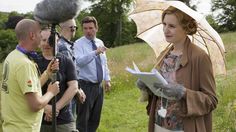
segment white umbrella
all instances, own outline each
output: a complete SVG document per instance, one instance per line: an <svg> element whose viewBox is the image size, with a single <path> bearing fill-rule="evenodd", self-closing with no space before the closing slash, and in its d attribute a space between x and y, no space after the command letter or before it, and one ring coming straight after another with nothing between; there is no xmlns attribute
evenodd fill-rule
<svg viewBox="0 0 236 132"><path fill-rule="evenodd" d="M212 28L206 20L204 16L193 10L180 1L172 1L150 0L136 0L134 9L129 16L133 19L136 24L137 28L137 37L142 39L148 43L153 49L156 55L159 56L160 52L164 50L169 44L165 39L161 18L162 12L170 6L172 6L178 9L187 14L194 19L195 19L198 25L197 33L193 35L189 36L192 42L201 48L209 55L213 65L213 70L216 75L222 74L226 74L225 63L225 50L224 45L221 38L217 32Z"/></svg>

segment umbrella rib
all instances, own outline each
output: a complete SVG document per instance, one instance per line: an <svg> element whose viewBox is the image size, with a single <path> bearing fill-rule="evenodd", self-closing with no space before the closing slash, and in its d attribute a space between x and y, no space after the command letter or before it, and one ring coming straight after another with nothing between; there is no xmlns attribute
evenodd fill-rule
<svg viewBox="0 0 236 132"><path fill-rule="evenodd" d="M200 30L199 31L204 31L204 33L206 33L211 39L204 37L201 35L201 37L205 38L206 39L213 41L216 43L215 40L211 37L211 35L209 35L209 33L205 32L205 30L200 27L198 27ZM199 33L200 34L200 33ZM212 40L211 39L212 39Z"/></svg>
<svg viewBox="0 0 236 132"><path fill-rule="evenodd" d="M135 36L140 36L138 35L142 34L147 31L154 27L159 25L163 23L159 23L157 24L156 24L148 28L144 31L143 31L140 33Z"/></svg>
<svg viewBox="0 0 236 132"><path fill-rule="evenodd" d="M210 57L211 55L209 51L208 47L205 40L203 38L204 43L209 54ZM200 37L204 38L202 34L199 32L198 32ZM208 35L209 35L209 34L208 33Z"/></svg>
<svg viewBox="0 0 236 132"><path fill-rule="evenodd" d="M209 35L210 34L204 31L206 30L201 29L203 28L197 27L199 28L207 34L212 40L211 41L215 42L217 46L220 51L220 52L223 57L224 61L226 62L224 55L225 52L221 50L221 49L217 43L212 37L213 36ZM202 36L199 31L198 33ZM205 37L204 36L204 38L205 38Z"/></svg>
<svg viewBox="0 0 236 132"><path fill-rule="evenodd" d="M193 35L199 36L210 41L214 41L215 43L215 41L206 37L196 34Z"/></svg>
<svg viewBox="0 0 236 132"><path fill-rule="evenodd" d="M197 28L199 28L203 31L204 31L204 33L205 33L213 40L210 40L216 43L217 43L212 37L212 36L208 34L210 33L205 32L206 31L199 27ZM221 52L222 52L220 47L217 45ZM204 38L206 37L200 36ZM209 40L211 39L205 38ZM200 32L199 33L200 35Z"/></svg>
<svg viewBox="0 0 236 132"><path fill-rule="evenodd" d="M203 43L198 39L196 38L192 38L196 40L203 45L205 46L207 45Z"/></svg>
<svg viewBox="0 0 236 132"><path fill-rule="evenodd" d="M214 41L216 44L218 48L219 49L224 61L226 62L226 61L222 52L220 48L215 41ZM204 39L203 40L205 43L206 48L209 54L210 57L211 55L209 51L208 47ZM202 34L199 32L198 32L201 37L202 37ZM212 38L209 34L206 35L208 35ZM196 38L196 40L197 40L197 39ZM214 39L213 38L213 40L214 40Z"/></svg>
<svg viewBox="0 0 236 132"><path fill-rule="evenodd" d="M135 11L129 15L132 15L145 12L157 10L163 11L163 9L146 9L148 10L136 11Z"/></svg>

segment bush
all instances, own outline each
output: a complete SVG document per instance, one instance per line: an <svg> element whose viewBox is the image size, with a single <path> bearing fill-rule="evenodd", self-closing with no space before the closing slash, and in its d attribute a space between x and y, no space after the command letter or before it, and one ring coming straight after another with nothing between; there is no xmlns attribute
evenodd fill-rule
<svg viewBox="0 0 236 132"><path fill-rule="evenodd" d="M0 30L0 62L2 62L11 51L16 48L17 42L15 32L13 30L7 29L9 30Z"/></svg>

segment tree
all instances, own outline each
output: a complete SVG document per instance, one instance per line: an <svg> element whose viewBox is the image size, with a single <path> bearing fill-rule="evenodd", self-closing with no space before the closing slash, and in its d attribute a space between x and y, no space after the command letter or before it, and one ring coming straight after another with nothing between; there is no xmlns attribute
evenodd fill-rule
<svg viewBox="0 0 236 132"><path fill-rule="evenodd" d="M129 30L126 29L129 28L137 28L129 24L133 22L129 20L127 15L131 4L132 0L86 0L88 1L95 2L95 4L93 4L89 10L90 10L90 15L95 16L97 19L99 24L99 28L98 37L99 37L105 42L106 46L111 47L122 45L127 42L127 41L126 37L132 34L134 36L135 36L135 32L133 29ZM134 40L134 38L130 40L130 41Z"/></svg>
<svg viewBox="0 0 236 132"><path fill-rule="evenodd" d="M5 23L8 19L8 13L0 12L0 30L5 29Z"/></svg>
<svg viewBox="0 0 236 132"><path fill-rule="evenodd" d="M210 15L206 16L206 19L208 22L212 27L213 28L218 32L222 32L223 29L221 28L220 27L216 22L214 19L213 15Z"/></svg>
<svg viewBox="0 0 236 132"><path fill-rule="evenodd" d="M2 62L9 53L16 47L17 43L16 36L14 31L10 29L6 30L0 30L0 62Z"/></svg>
<svg viewBox="0 0 236 132"><path fill-rule="evenodd" d="M9 20L5 23L6 29L15 29L16 24L21 20L25 18L22 16L9 16L8 19Z"/></svg>
<svg viewBox="0 0 236 132"><path fill-rule="evenodd" d="M106 46L111 47L113 47L130 43L132 43L138 40L138 39L134 37L136 34L136 27L134 22L129 19L128 18L128 11L129 13L131 7L130 6L134 0L86 0L94 3L89 9L89 15L95 16L97 19L99 24L99 28L98 37L99 37L105 42ZM191 3L191 0L178 0L185 3L189 6L194 9L197 7Z"/></svg>
<svg viewBox="0 0 236 132"><path fill-rule="evenodd" d="M23 15L18 13L14 11L12 12L8 15L8 20L5 24L5 28L8 29L14 29L17 23L25 17Z"/></svg>
<svg viewBox="0 0 236 132"><path fill-rule="evenodd" d="M29 12L25 14L24 13L24 18L33 19L34 19L33 14L33 12Z"/></svg>
<svg viewBox="0 0 236 132"><path fill-rule="evenodd" d="M84 9L86 10L81 11L79 15L76 20L76 23L78 27L78 30L77 30L74 38L72 38L72 41L74 41L80 37L83 36L82 26L79 24L81 24L81 20L86 16L89 16L90 14L88 9Z"/></svg>
<svg viewBox="0 0 236 132"><path fill-rule="evenodd" d="M213 3L212 10L214 11L218 11L222 12L218 14L216 18L217 22L217 24L221 25L220 26L220 29L224 31L236 31L236 4L235 0L214 0Z"/></svg>

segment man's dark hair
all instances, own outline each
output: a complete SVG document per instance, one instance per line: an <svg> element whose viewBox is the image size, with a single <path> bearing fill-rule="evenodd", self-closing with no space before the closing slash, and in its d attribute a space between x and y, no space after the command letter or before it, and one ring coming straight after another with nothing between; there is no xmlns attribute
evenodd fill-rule
<svg viewBox="0 0 236 132"><path fill-rule="evenodd" d="M96 18L92 16L86 16L82 21L81 23L82 27L84 23L92 23L90 22L94 23L95 27L98 28L98 24Z"/></svg>

